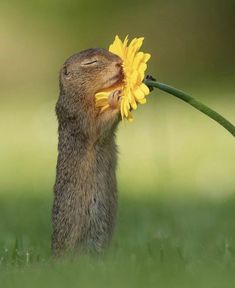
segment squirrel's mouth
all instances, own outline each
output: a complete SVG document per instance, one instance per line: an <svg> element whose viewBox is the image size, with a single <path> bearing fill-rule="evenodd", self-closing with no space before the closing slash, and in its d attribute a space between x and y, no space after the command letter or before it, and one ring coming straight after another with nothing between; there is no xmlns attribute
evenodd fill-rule
<svg viewBox="0 0 235 288"><path fill-rule="evenodd" d="M120 70L117 74L113 76L108 79L107 80L104 85L105 87L105 88L101 90L103 91L107 91L107 92L116 89L114 88L118 88L122 86L123 86L124 82L124 74L121 68Z"/></svg>

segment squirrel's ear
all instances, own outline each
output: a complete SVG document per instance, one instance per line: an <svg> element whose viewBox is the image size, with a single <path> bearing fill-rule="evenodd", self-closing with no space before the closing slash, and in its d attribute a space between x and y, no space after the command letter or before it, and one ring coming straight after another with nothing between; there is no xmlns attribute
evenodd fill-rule
<svg viewBox="0 0 235 288"><path fill-rule="evenodd" d="M69 71L67 66L63 66L62 71L63 74L67 79L71 77L71 72Z"/></svg>

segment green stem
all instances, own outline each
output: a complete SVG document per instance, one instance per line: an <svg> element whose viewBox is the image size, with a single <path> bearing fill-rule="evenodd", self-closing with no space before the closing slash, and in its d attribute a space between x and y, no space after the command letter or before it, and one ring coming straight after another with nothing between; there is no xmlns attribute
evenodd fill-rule
<svg viewBox="0 0 235 288"><path fill-rule="evenodd" d="M177 97L178 98L186 102L194 107L211 118L213 119L221 125L226 129L235 137L235 126L230 122L218 113L205 105L192 97L181 91L168 85L155 81L147 79L145 79L144 82L148 87L154 87L166 92Z"/></svg>

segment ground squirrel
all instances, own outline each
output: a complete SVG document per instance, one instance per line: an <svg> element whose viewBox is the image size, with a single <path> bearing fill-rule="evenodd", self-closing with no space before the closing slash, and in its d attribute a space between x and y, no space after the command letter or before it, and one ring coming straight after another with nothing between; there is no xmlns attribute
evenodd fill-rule
<svg viewBox="0 0 235 288"><path fill-rule="evenodd" d="M117 150L115 142L115 131L120 119L119 107L120 95L118 88L123 81L122 62L120 58L104 49L98 49L85 50L70 57L64 64L60 72L60 93L56 106L56 110L59 126L58 131L59 135L58 156L56 171L56 180L54 188L54 200L52 212L53 231L52 240L52 250L55 255L61 254L63 251L76 249L90 251L101 251L109 243L115 222L117 206L117 191L116 176ZM95 94L111 87L117 89L109 95L109 100L110 107L102 113L95 107Z"/></svg>

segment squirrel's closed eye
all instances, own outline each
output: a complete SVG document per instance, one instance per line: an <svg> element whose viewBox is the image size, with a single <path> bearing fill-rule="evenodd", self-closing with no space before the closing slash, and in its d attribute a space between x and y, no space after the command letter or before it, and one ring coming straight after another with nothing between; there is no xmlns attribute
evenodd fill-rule
<svg viewBox="0 0 235 288"><path fill-rule="evenodd" d="M88 65L94 65L98 63L98 60L96 59L92 59L94 60L87 60L82 62L81 65L87 66Z"/></svg>

